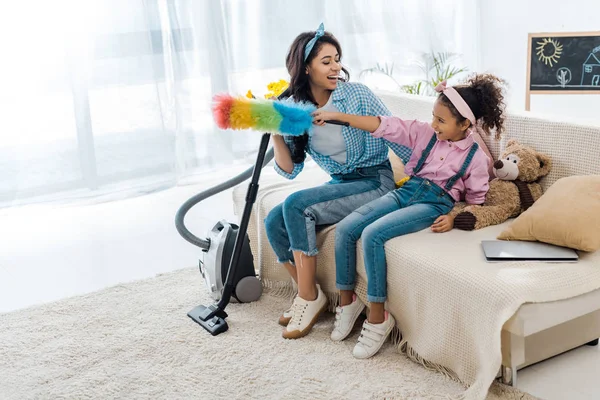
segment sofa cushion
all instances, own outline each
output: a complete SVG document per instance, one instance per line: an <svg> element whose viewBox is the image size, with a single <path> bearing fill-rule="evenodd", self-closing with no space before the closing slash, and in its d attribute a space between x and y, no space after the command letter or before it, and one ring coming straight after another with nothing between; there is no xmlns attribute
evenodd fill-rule
<svg viewBox="0 0 600 400"><path fill-rule="evenodd" d="M404 164L400 158L390 149L388 153L389 153L389 159L392 166L392 168L394 176L394 182L398 182L407 176L404 170Z"/></svg>
<svg viewBox="0 0 600 400"><path fill-rule="evenodd" d="M497 239L510 240L539 241L586 251L594 251L600 249L600 175L590 175L588 176L574 176L560 179L550 187L546 193L499 235Z"/></svg>

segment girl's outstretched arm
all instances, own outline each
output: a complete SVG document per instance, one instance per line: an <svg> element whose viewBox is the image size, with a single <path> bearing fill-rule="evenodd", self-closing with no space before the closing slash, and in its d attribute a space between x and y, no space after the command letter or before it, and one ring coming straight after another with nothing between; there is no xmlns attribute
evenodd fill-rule
<svg viewBox="0 0 600 400"><path fill-rule="evenodd" d="M337 120L348 123L355 128L370 132L374 137L383 138L391 142L399 144L413 149L417 141L420 137L425 140L429 140L434 131L428 123L415 120L404 120L398 117L382 116L363 116L318 110L313 113L313 122L318 125L324 125L326 120Z"/></svg>
<svg viewBox="0 0 600 400"><path fill-rule="evenodd" d="M348 123L351 126L355 128L370 132L376 131L381 122L379 117L375 116L362 116L342 113L340 112L331 112L319 110L313 112L313 120L316 125L324 125L326 120L336 120Z"/></svg>

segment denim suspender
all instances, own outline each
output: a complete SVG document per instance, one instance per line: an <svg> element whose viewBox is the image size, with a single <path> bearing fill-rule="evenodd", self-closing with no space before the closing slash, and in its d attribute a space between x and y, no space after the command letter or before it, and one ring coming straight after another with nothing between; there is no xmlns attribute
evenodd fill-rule
<svg viewBox="0 0 600 400"><path fill-rule="evenodd" d="M426 147L423 152L422 155L417 164L413 170L413 175L416 175L422 168L424 164L432 149L437 141L437 139L435 133L434 133L431 139Z"/></svg>
<svg viewBox="0 0 600 400"><path fill-rule="evenodd" d="M458 179L462 178L470 164L472 160L474 155L479 147L477 143L474 143L471 147L466 159L461 168L459 172L449 179L445 186L445 191L450 191Z"/></svg>
<svg viewBox="0 0 600 400"><path fill-rule="evenodd" d="M458 179L462 178L471 163L474 156L479 147L478 143L473 143L468 154L466 159L458 173L449 179L444 188L446 191L450 191ZM416 175L422 168L430 153L437 141L436 135L434 134L426 147L423 152L417 164L413 170L413 175Z"/></svg>

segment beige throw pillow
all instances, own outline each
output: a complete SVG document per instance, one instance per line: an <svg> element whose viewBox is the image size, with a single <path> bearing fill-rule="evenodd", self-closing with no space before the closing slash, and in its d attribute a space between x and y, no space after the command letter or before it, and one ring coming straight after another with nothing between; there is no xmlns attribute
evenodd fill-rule
<svg viewBox="0 0 600 400"><path fill-rule="evenodd" d="M511 240L538 241L585 251L594 251L600 249L600 175L590 175L588 176L573 176L560 179L549 188L546 193L499 235L498 239Z"/></svg>

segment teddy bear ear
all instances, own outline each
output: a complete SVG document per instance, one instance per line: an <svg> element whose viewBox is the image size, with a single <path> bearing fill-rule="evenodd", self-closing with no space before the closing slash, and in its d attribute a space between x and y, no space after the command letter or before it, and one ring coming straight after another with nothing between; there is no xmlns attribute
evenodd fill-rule
<svg viewBox="0 0 600 400"><path fill-rule="evenodd" d="M550 157L546 155L541 153L537 153L536 156L540 164L539 177L542 177L548 175L552 166L552 161Z"/></svg>
<svg viewBox="0 0 600 400"><path fill-rule="evenodd" d="M517 145L519 144L518 140L514 139L509 139L506 146L508 147L510 146Z"/></svg>

